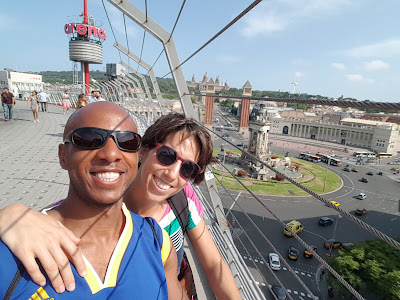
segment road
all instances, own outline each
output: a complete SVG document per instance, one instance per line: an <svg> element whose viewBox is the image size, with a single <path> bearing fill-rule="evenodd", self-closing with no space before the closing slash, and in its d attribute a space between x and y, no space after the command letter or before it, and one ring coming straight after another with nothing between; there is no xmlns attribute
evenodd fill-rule
<svg viewBox="0 0 400 300"><path fill-rule="evenodd" d="M267 210L264 205L280 219L286 223L294 219L300 221L305 229L299 236L310 245L315 245L320 256L325 258L329 250L323 247L324 240L335 239L343 243L353 243L376 238L368 232L362 229L317 199L312 197L290 197L258 195L256 199L249 194L242 192L232 210L234 217L228 215L228 221L232 224L235 243L259 284L264 289L266 295L270 295L266 285L278 283L272 272L277 276L294 299L307 299L307 293L285 266L279 271L272 271L264 264L268 259L268 253L277 251L303 281L310 290L322 300L325 291L319 291L319 281L318 270L320 263L314 258L304 258L304 247L292 237L288 237L283 234L283 227ZM330 166L329 169L339 175L343 181L343 187L337 191L322 196L326 199L339 202L341 208L348 212L353 213L358 207L367 209L367 214L359 218L391 237L396 238L400 236L399 189L399 182L388 177L396 177L390 169L399 165L387 165L383 159L380 165L369 166L356 164L356 160L347 155L343 161L344 166L340 167ZM281 143L274 141L272 145L274 152L278 154L289 151L289 156L298 157L298 153L316 146L312 144L302 144L287 142ZM288 260L288 248L292 245L300 249L300 254L297 261ZM229 208L234 200L221 188L220 196L225 208ZM325 227L319 225L318 221L323 216L328 216L335 221L332 225ZM245 142L243 138L234 131L230 131L230 140ZM352 168L356 168L359 172L347 172L343 170L347 164ZM365 193L368 197L362 201L355 198L361 192ZM264 236L258 232L248 218L255 223ZM216 139L214 148L223 143L220 139ZM369 178L368 183L360 182L362 177ZM219 117L219 122L224 126L226 121ZM232 191L232 195L235 199L238 192ZM276 250L269 245L268 240L272 243ZM380 171L384 172L382 176L376 174ZM338 249L333 249L332 254L337 253ZM332 151L321 147L321 152L325 150ZM327 167L325 163L320 163L323 167ZM371 170L374 175L367 175Z"/></svg>

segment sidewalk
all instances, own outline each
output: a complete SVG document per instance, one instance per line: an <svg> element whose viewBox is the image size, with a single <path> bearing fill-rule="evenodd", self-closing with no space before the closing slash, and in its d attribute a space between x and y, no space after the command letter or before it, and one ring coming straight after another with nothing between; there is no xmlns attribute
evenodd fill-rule
<svg viewBox="0 0 400 300"><path fill-rule="evenodd" d="M48 112L39 112L39 117L40 123L33 122L33 116L31 110L26 109L26 101L17 100L13 110L13 121L3 121L3 115L1 116L0 127L0 138L1 142L0 153L0 208L13 203L22 203L28 206L38 209L66 196L67 191L68 179L67 172L61 169L58 160L58 144L62 142L62 137L64 126L69 116L74 110L70 110L70 113L63 115L61 106L48 105Z"/></svg>

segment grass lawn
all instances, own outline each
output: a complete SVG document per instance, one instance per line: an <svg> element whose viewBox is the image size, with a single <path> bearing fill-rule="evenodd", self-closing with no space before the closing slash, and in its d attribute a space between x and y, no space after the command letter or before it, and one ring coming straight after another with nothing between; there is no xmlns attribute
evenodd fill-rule
<svg viewBox="0 0 400 300"><path fill-rule="evenodd" d="M280 182L273 179L265 181L252 180L248 178L241 178L241 182L253 192L259 194L277 195L298 196L308 195L306 192L287 181ZM325 178L327 165L323 163L317 164L312 163L302 160L291 158L292 163L300 165L300 171L303 175L303 177L295 180L299 183L318 194L322 194ZM325 190L325 193L333 191L337 189L341 186L341 180L338 175L330 171L328 171ZM223 179L224 186L233 190L245 190L233 177L229 176L225 172ZM214 174L220 181L222 178L222 172L214 170ZM219 185L218 180L217 183Z"/></svg>

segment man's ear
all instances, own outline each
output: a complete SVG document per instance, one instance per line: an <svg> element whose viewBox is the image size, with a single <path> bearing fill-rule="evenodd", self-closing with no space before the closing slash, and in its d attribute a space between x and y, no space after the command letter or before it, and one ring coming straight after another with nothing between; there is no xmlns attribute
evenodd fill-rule
<svg viewBox="0 0 400 300"><path fill-rule="evenodd" d="M64 144L59 144L58 151L59 161L60 165L64 170L68 170L67 156L66 152L66 148Z"/></svg>

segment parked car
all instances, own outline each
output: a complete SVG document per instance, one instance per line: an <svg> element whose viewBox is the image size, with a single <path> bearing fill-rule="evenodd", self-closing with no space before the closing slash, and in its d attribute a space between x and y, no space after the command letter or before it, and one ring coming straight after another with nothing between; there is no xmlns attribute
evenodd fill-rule
<svg viewBox="0 0 400 300"><path fill-rule="evenodd" d="M295 220L292 220L292 221L287 224L286 224L294 233L298 234L302 232L304 228L303 227L301 223ZM288 230L285 227L284 232L284 234L288 236L292 236L292 233Z"/></svg>
<svg viewBox="0 0 400 300"><path fill-rule="evenodd" d="M288 250L288 255L289 259L293 260L297 260L298 258L299 253L299 249L298 249L295 247L294 246L290 246Z"/></svg>
<svg viewBox="0 0 400 300"><path fill-rule="evenodd" d="M363 178L359 181L366 183L368 183L368 179L367 178Z"/></svg>
<svg viewBox="0 0 400 300"><path fill-rule="evenodd" d="M359 170L354 168L352 168L351 171L354 172L359 172Z"/></svg>
<svg viewBox="0 0 400 300"><path fill-rule="evenodd" d="M373 172L371 171L370 171L366 174L372 176L373 176Z"/></svg>
<svg viewBox="0 0 400 300"><path fill-rule="evenodd" d="M336 249L334 248L338 248L340 247L342 243L333 239L331 239L329 240L324 242L324 247L328 249L331 248Z"/></svg>
<svg viewBox="0 0 400 300"><path fill-rule="evenodd" d="M285 290L279 285L272 285L271 288L273 292L278 300L283 300L287 299L287 296Z"/></svg>
<svg viewBox="0 0 400 300"><path fill-rule="evenodd" d="M311 258L312 257L314 252L317 252L317 247L313 245L310 245L311 249L313 249L313 251L310 251L307 249L304 250L304 256L308 258Z"/></svg>
<svg viewBox="0 0 400 300"><path fill-rule="evenodd" d="M358 199L363 200L368 197L367 196L365 193L359 193L359 195L355 197Z"/></svg>
<svg viewBox="0 0 400 300"><path fill-rule="evenodd" d="M281 268L280 260L278 254L274 253L269 253L269 264L272 270L280 270Z"/></svg>
<svg viewBox="0 0 400 300"><path fill-rule="evenodd" d="M383 175L383 172L378 172L377 175Z"/></svg>
<svg viewBox="0 0 400 300"><path fill-rule="evenodd" d="M355 214L361 216L366 214L367 212L368 211L364 208L360 208L355 210Z"/></svg>
<svg viewBox="0 0 400 300"><path fill-rule="evenodd" d="M328 217L321 217L319 221L319 224L323 226L327 226L332 224L334 221L334 220Z"/></svg>
<svg viewBox="0 0 400 300"><path fill-rule="evenodd" d="M351 171L350 168L346 167L342 170L344 171L349 172Z"/></svg>

